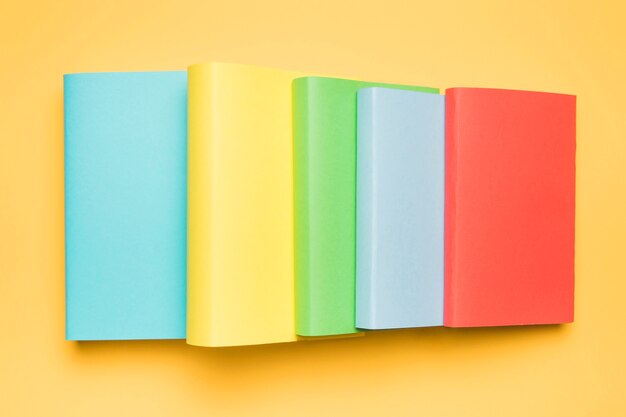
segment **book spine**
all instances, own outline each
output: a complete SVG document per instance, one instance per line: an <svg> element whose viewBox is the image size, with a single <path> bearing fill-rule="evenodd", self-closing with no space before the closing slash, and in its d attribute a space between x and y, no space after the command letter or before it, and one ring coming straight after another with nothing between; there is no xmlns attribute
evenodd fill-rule
<svg viewBox="0 0 626 417"><path fill-rule="evenodd" d="M295 286L296 322L296 334L303 336L311 335L310 313L312 305L311 294L312 296L310 265L310 226L309 157L309 84L307 78L294 79L292 92L293 96L293 151L294 191L294 222Z"/></svg>
<svg viewBox="0 0 626 417"><path fill-rule="evenodd" d="M455 306L456 290L455 286L456 238L456 198L457 176L458 131L457 106L458 97L456 90L446 90L445 108L446 115L445 124L445 189L444 230L444 325L452 327L456 326L456 313Z"/></svg>
<svg viewBox="0 0 626 417"><path fill-rule="evenodd" d="M376 317L374 294L376 277L375 272L376 257L374 236L375 230L375 222L374 213L376 202L374 150L375 142L375 122L374 117L375 93L374 89L363 89L358 92L357 135L357 142L356 223L356 327L368 329L375 327Z"/></svg>
<svg viewBox="0 0 626 417"><path fill-rule="evenodd" d="M198 64L189 68L188 75L188 195L187 218L187 336L188 343L198 345L212 345L211 322L211 275L210 271L211 259L211 221L212 210L211 187L213 165L212 160L212 131L214 127L212 101L214 84L215 70L211 65Z"/></svg>

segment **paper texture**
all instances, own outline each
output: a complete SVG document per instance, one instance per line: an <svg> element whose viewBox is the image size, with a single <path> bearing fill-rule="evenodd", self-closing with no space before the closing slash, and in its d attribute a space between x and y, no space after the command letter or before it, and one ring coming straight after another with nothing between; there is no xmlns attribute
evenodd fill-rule
<svg viewBox="0 0 626 417"><path fill-rule="evenodd" d="M358 98L357 170L356 323L358 328L377 329L434 326L443 325L444 246L444 153L445 97L435 94L384 88L359 89Z"/></svg>
<svg viewBox="0 0 626 417"><path fill-rule="evenodd" d="M149 73L103 73L66 75L64 79L65 133L66 315L66 337L70 340L138 339L185 338L186 220L186 126L187 74L183 72L153 72Z"/></svg>
<svg viewBox="0 0 626 417"><path fill-rule="evenodd" d="M574 246L576 97L570 95L494 89L458 88L446 90L446 142L445 325L454 327L538 324L571 322L573 318L574 298Z"/></svg>
<svg viewBox="0 0 626 417"><path fill-rule="evenodd" d="M204 346L231 346L296 341L294 296L292 113L291 82L299 73L244 65L209 63L189 67L189 120L188 299L187 343Z"/></svg>

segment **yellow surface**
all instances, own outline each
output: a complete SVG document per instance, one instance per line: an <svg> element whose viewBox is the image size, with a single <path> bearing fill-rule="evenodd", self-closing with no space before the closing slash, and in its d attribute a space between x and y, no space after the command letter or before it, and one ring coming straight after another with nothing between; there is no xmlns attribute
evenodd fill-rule
<svg viewBox="0 0 626 417"><path fill-rule="evenodd" d="M626 416L626 301L626 34L624 1L394 1L244 1L38 2L3 0L0 7L0 416L353 416L458 416L497 417L564 416ZM378 333L356 338L219 349L197 348L178 341L75 343L63 341L62 73L83 71L184 69L191 63L211 60L241 62L385 81L442 87L461 86L508 87L578 94L578 163L576 270L576 321L573 325L490 329L425 329Z"/></svg>
<svg viewBox="0 0 626 417"><path fill-rule="evenodd" d="M232 346L296 341L295 329L293 221L293 189L291 83L300 73L246 65L208 63L190 66L188 73L188 165L188 281L187 340L189 344L203 346Z"/></svg>

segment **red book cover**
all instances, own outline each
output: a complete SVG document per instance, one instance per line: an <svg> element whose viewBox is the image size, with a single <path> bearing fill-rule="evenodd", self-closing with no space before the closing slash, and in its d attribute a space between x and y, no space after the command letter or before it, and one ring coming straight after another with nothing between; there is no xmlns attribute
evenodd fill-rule
<svg viewBox="0 0 626 417"><path fill-rule="evenodd" d="M495 326L573 322L574 312L575 150L576 120L576 97L570 95L508 90L469 88L455 88L446 90L445 282L445 300L444 325L453 327Z"/></svg>

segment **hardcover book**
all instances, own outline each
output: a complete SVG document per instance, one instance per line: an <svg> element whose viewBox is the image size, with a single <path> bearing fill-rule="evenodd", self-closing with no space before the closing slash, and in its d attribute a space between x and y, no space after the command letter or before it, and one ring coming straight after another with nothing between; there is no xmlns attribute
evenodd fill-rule
<svg viewBox="0 0 626 417"><path fill-rule="evenodd" d="M386 88L364 88L358 94L356 257L356 327L366 329L380 329L435 326L443 326L444 248L444 170L445 148L444 133L445 99L442 95Z"/></svg>
<svg viewBox="0 0 626 417"><path fill-rule="evenodd" d="M66 242L66 339L73 340L138 339L170 339L185 338L186 278L186 240L187 74L183 72L100 73L64 75L65 134L65 220Z"/></svg>
<svg viewBox="0 0 626 417"><path fill-rule="evenodd" d="M291 82L299 73L268 68L234 64L208 63L189 67L189 177L188 292L188 343L203 346L231 346L296 341L294 294L292 112Z"/></svg>
<svg viewBox="0 0 626 417"><path fill-rule="evenodd" d="M380 86L435 93L437 89L376 83L324 77L303 77L295 80L293 85L294 105L294 139L295 245L296 295L296 333L302 336L322 336L354 333L358 331L355 326L356 246L356 177L357 91L362 88Z"/></svg>
<svg viewBox="0 0 626 417"><path fill-rule="evenodd" d="M468 88L455 88L446 90L445 300L445 325L453 327L563 323L573 321L574 307L575 166L576 98L570 95L507 90Z"/></svg>

